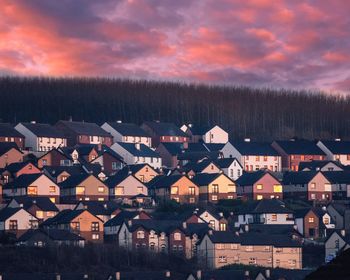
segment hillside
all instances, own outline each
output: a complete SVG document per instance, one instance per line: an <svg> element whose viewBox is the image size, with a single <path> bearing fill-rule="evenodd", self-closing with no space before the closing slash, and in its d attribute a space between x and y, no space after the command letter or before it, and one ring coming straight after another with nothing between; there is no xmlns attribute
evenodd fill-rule
<svg viewBox="0 0 350 280"><path fill-rule="evenodd" d="M179 125L183 123L218 124L230 131L231 137L238 138L249 137L256 140L266 140L288 138L296 136L309 139L320 138L331 138L340 137L344 139L350 139L350 97L344 97L328 95L318 92L260 89L244 87L212 86L153 81L87 78L34 78L4 77L0 80L0 117L1 121L14 123L33 120L44 122L54 123L60 119L68 119L89 121L101 124L105 121L121 120L140 124L145 120L153 120L170 121Z"/></svg>

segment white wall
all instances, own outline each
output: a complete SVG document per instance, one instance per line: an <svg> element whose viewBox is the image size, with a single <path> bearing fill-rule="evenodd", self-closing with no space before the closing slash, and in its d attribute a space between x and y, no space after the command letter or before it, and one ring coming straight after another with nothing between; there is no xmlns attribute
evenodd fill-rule
<svg viewBox="0 0 350 280"><path fill-rule="evenodd" d="M350 158L348 161L346 154L336 155L331 152L322 142L323 141L318 141L317 146L327 155L327 159L330 160L336 161L336 160L340 161L341 164L346 165L350 165Z"/></svg>

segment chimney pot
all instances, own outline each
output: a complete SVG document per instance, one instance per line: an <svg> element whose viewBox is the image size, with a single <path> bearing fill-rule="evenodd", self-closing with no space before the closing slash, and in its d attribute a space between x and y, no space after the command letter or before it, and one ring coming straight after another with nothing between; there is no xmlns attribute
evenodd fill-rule
<svg viewBox="0 0 350 280"><path fill-rule="evenodd" d="M56 280L61 280L61 278L60 274L57 274L56 276ZM2 280L2 278L0 278L0 280Z"/></svg>
<svg viewBox="0 0 350 280"><path fill-rule="evenodd" d="M185 230L187 227L187 223L185 222L183 222L183 225L182 225Z"/></svg>
<svg viewBox="0 0 350 280"><path fill-rule="evenodd" d="M249 276L249 274L250 274L248 270L245 271L245 276Z"/></svg>
<svg viewBox="0 0 350 280"><path fill-rule="evenodd" d="M343 237L345 237L346 233L345 229L342 229L340 232Z"/></svg>
<svg viewBox="0 0 350 280"><path fill-rule="evenodd" d="M171 274L169 270L168 269L165 273L165 277L168 278L170 278Z"/></svg>
<svg viewBox="0 0 350 280"><path fill-rule="evenodd" d="M199 280L201 280L202 276L202 274L201 270L197 270L197 274L196 272L197 278Z"/></svg>
<svg viewBox="0 0 350 280"><path fill-rule="evenodd" d="M246 138L245 137L244 142L250 142L252 140L250 138Z"/></svg>
<svg viewBox="0 0 350 280"><path fill-rule="evenodd" d="M266 277L269 278L270 278L270 274L271 276L270 271L269 269L266 269L265 274Z"/></svg>
<svg viewBox="0 0 350 280"><path fill-rule="evenodd" d="M116 280L120 280L120 272L116 272L115 276Z"/></svg>
<svg viewBox="0 0 350 280"><path fill-rule="evenodd" d="M244 225L244 230L245 232L249 232L249 225L247 224Z"/></svg>

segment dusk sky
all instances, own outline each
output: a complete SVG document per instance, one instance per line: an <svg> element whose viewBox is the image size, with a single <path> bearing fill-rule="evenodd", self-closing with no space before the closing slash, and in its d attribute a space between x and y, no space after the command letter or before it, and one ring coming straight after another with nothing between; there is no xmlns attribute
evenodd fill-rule
<svg viewBox="0 0 350 280"><path fill-rule="evenodd" d="M216 83L221 84L241 84L253 86L266 86L296 88L319 88L325 90L350 91L350 0L311 0L307 1L287 0L118 0L0 0L0 75L101 76L175 80Z"/></svg>

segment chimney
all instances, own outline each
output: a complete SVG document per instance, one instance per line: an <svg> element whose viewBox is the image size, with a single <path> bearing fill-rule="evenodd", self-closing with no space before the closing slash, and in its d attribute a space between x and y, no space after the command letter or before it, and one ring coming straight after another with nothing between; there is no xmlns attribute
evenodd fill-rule
<svg viewBox="0 0 350 280"><path fill-rule="evenodd" d="M88 279L88 275L86 273L83 278L86 279Z"/></svg>
<svg viewBox="0 0 350 280"><path fill-rule="evenodd" d="M115 277L116 280L120 280L120 272L116 272Z"/></svg>
<svg viewBox="0 0 350 280"><path fill-rule="evenodd" d="M197 270L197 271L196 275L198 280L201 280L202 276L202 274L201 270Z"/></svg>
<svg viewBox="0 0 350 280"><path fill-rule="evenodd" d="M131 228L132 224L132 220L128 220L128 224Z"/></svg>
<svg viewBox="0 0 350 280"><path fill-rule="evenodd" d="M168 269L165 273L165 277L168 278L172 277L171 276L171 274L169 270Z"/></svg>
<svg viewBox="0 0 350 280"><path fill-rule="evenodd" d="M251 139L249 138L244 138L244 142L251 142Z"/></svg>
<svg viewBox="0 0 350 280"><path fill-rule="evenodd" d="M239 236L240 235L238 231L235 232L236 236Z"/></svg>
<svg viewBox="0 0 350 280"><path fill-rule="evenodd" d="M188 149L188 142L184 142L183 145L183 149Z"/></svg>
<svg viewBox="0 0 350 280"><path fill-rule="evenodd" d="M219 216L222 217L223 217L223 212L219 212Z"/></svg>
<svg viewBox="0 0 350 280"><path fill-rule="evenodd" d="M59 274L56 275L56 280L61 280L61 275ZM1 277L0 280L2 280Z"/></svg>
<svg viewBox="0 0 350 280"><path fill-rule="evenodd" d="M185 222L183 222L182 226L185 230L187 227L187 223Z"/></svg>
<svg viewBox="0 0 350 280"><path fill-rule="evenodd" d="M270 269L266 269L265 274L266 278L270 278L271 276Z"/></svg>
<svg viewBox="0 0 350 280"><path fill-rule="evenodd" d="M140 143L135 143L135 148L138 150L140 150Z"/></svg>
<svg viewBox="0 0 350 280"><path fill-rule="evenodd" d="M36 124L36 121L32 121L29 123L33 124Z"/></svg>
<svg viewBox="0 0 350 280"><path fill-rule="evenodd" d="M250 274L248 270L246 270L244 274L246 277L249 277L249 273Z"/></svg>
<svg viewBox="0 0 350 280"><path fill-rule="evenodd" d="M122 120L118 120L115 122L119 123L122 123Z"/></svg>
<svg viewBox="0 0 350 280"><path fill-rule="evenodd" d="M338 138L334 139L334 141L340 142L341 140L341 138Z"/></svg>
<svg viewBox="0 0 350 280"><path fill-rule="evenodd" d="M105 204L103 205L104 209L107 209L107 204Z"/></svg>
<svg viewBox="0 0 350 280"><path fill-rule="evenodd" d="M211 228L208 232L209 235L212 235L213 234L213 230Z"/></svg>
<svg viewBox="0 0 350 280"><path fill-rule="evenodd" d="M249 232L249 224L245 224L244 226L244 230L245 232Z"/></svg>
<svg viewBox="0 0 350 280"><path fill-rule="evenodd" d="M69 116L69 121L72 122L73 120L72 116Z"/></svg>
<svg viewBox="0 0 350 280"><path fill-rule="evenodd" d="M343 237L345 237L346 233L345 229L342 229L340 232Z"/></svg>
<svg viewBox="0 0 350 280"><path fill-rule="evenodd" d="M191 128L193 127L193 124L189 123L191 124L188 124L188 127Z"/></svg>

